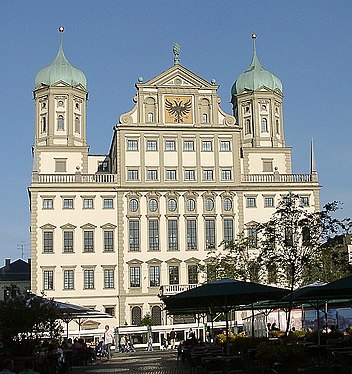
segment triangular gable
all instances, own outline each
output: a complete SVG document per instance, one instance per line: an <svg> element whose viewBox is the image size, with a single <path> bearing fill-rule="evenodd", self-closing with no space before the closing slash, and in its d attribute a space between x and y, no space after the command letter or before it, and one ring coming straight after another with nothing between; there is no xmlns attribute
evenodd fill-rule
<svg viewBox="0 0 352 374"><path fill-rule="evenodd" d="M181 65L175 65L170 68L157 76L139 85L143 86L151 86L155 87L166 86L180 86L191 87L204 88L217 89L218 87L208 82Z"/></svg>

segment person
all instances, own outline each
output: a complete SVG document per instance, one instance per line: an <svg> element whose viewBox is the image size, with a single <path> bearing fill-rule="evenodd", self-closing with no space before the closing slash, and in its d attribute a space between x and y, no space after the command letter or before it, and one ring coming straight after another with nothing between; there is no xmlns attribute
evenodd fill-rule
<svg viewBox="0 0 352 374"><path fill-rule="evenodd" d="M107 353L107 359L109 360L111 357L111 345L113 344L114 338L114 334L112 330L110 329L109 325L106 325L105 327L104 340L105 349Z"/></svg>
<svg viewBox="0 0 352 374"><path fill-rule="evenodd" d="M153 341L151 335L148 340L148 344L147 351L153 351Z"/></svg>
<svg viewBox="0 0 352 374"><path fill-rule="evenodd" d="M173 327L170 333L170 341L171 349L175 349L176 335L176 333Z"/></svg>
<svg viewBox="0 0 352 374"><path fill-rule="evenodd" d="M123 335L120 340L120 352L124 353L126 350L126 337Z"/></svg>
<svg viewBox="0 0 352 374"><path fill-rule="evenodd" d="M14 361L11 359L5 359L2 364L2 371L1 369L0 373L15 373L13 372L14 368Z"/></svg>
<svg viewBox="0 0 352 374"><path fill-rule="evenodd" d="M39 374L39 373L33 370L33 361L29 359L25 361L24 366L24 370L23 370L18 374L29 374L27 373L32 374Z"/></svg>

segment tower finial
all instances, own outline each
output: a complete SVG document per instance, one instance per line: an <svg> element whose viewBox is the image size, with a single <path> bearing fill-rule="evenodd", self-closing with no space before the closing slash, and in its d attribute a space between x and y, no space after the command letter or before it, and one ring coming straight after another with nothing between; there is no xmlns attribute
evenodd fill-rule
<svg viewBox="0 0 352 374"><path fill-rule="evenodd" d="M62 33L64 32L64 27L62 26L59 27L59 32Z"/></svg>
<svg viewBox="0 0 352 374"><path fill-rule="evenodd" d="M174 61L174 65L176 64L180 64L180 57L179 59L180 53L180 45L176 42L173 47Z"/></svg>

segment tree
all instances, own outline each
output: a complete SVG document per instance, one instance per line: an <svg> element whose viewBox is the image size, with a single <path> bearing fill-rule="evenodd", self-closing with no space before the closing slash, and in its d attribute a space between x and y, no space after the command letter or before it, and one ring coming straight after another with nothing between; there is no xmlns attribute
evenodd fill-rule
<svg viewBox="0 0 352 374"><path fill-rule="evenodd" d="M260 260L252 237L246 237L242 234L232 241L224 241L220 243L219 247L208 252L205 266L200 266L200 270L207 273L207 281L209 282L225 278L233 278L248 281L259 282L260 278Z"/></svg>
<svg viewBox="0 0 352 374"><path fill-rule="evenodd" d="M30 294L26 295L22 294L18 294L13 297L8 297L6 300L0 301L0 337L2 341L3 353L9 355L19 355L24 356L34 354L43 338L47 338L58 339L62 333L62 327L59 320L59 311L54 301L49 299Z"/></svg>

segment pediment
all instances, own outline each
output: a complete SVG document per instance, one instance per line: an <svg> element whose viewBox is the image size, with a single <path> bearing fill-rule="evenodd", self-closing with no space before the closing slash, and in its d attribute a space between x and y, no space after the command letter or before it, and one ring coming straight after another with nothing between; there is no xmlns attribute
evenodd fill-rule
<svg viewBox="0 0 352 374"><path fill-rule="evenodd" d="M70 230L74 230L76 227L75 225L68 223L59 227L62 229Z"/></svg>
<svg viewBox="0 0 352 374"><path fill-rule="evenodd" d="M208 82L194 73L187 69L181 65L174 65L169 69L160 74L144 83L137 84L138 87L146 87L150 86L154 87L177 87L205 89L207 88L213 90L219 87Z"/></svg>

